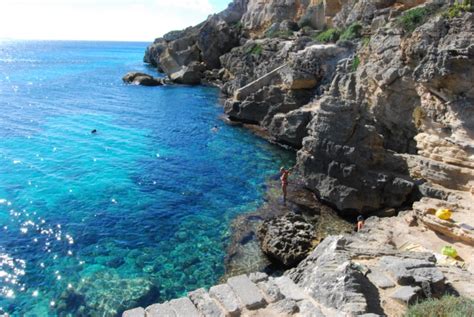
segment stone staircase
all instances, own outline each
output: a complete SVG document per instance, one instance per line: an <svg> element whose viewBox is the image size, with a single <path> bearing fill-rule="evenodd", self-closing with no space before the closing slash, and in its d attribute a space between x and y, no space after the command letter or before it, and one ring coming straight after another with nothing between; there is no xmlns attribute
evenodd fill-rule
<svg viewBox="0 0 474 317"><path fill-rule="evenodd" d="M295 268L287 271L282 276L272 277L260 272L230 277L226 283L210 287L208 291L202 288L189 292L186 297L175 299L159 304L154 304L145 308L140 307L123 312L123 317L233 317L237 316L254 317L293 316L297 317L342 316L397 316L405 310L407 305L426 297L439 297L445 292L447 281L442 271L437 267L435 256L429 252L416 252L400 250L392 245L394 218L400 224L405 221L403 217L390 218L370 218L361 232L353 235L331 236L323 240L313 252ZM467 273L469 280L473 275Z"/></svg>
<svg viewBox="0 0 474 317"><path fill-rule="evenodd" d="M172 300L159 304L154 304L145 308L141 307L125 311L122 316L127 317L197 317L205 316L210 317L241 316L324 316L337 314L336 310L322 307L299 287L288 276L270 277L264 273L252 273L248 275L241 275L229 278L226 283L213 286L207 291L202 288L189 292L187 297Z"/></svg>

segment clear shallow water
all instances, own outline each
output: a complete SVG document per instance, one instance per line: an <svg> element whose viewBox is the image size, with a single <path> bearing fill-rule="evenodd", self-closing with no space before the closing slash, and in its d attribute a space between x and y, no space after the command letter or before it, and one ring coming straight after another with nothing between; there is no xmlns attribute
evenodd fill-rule
<svg viewBox="0 0 474 317"><path fill-rule="evenodd" d="M294 155L270 145L242 129L226 126L218 118L222 111L217 102L217 90L203 87L143 87L122 85L121 77L130 70L154 72L141 63L146 43L50 42L0 42L0 308L14 315L113 315L127 308L170 299L195 288L213 285L224 272L223 261L229 236L229 222L237 215L255 208L261 203L265 179L275 174L280 165L293 163ZM214 125L220 126L217 133L210 131ZM95 136L89 132L93 129L99 130Z"/></svg>

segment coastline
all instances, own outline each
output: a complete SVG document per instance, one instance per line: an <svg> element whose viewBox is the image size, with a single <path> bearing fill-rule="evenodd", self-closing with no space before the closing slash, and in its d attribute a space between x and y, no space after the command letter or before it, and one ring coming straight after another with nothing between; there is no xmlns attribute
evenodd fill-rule
<svg viewBox="0 0 474 317"><path fill-rule="evenodd" d="M239 274L249 274L253 272L264 272L270 275L279 273L286 269L286 267L271 261L262 251L257 236L257 231L264 221L283 216L289 213L300 215L315 228L315 235L311 241L312 249L318 245L323 239L331 235L351 232L354 227L351 223L338 216L334 210L318 201L312 192L305 188L303 182L298 175L292 175L289 182L287 204L283 205L279 180L268 180L264 204L256 210L239 216L233 221L231 227L232 231L230 244L227 250L228 255L225 260L226 266L226 273L221 277L221 281Z"/></svg>
<svg viewBox="0 0 474 317"><path fill-rule="evenodd" d="M474 279L472 203L473 199L472 125L467 124L472 118L473 89L464 83L474 72L470 47L474 39L471 31L474 19L471 5L463 6L448 1L392 2L302 3L294 11L295 2L284 3L289 10L276 14L281 4L272 0L258 6L251 2L236 0L225 11L209 17L203 24L167 34L146 48L145 60L167 74L175 83L210 84L219 87L224 98L225 122L244 127L269 142L294 149L297 153L298 178L291 189L288 206L283 206L279 200L279 182L269 181L265 203L257 210L238 217L232 223L232 237L226 260L226 273L218 285L208 290L200 289L179 300L188 301L190 310L212 316L232 312L225 305L228 295L236 300L235 316L333 316L398 315L418 301L439 298L448 293L472 299L474 295L468 281ZM328 224L340 220L337 215L348 217L361 215L368 218L361 232L353 233L350 225L328 229ZM178 310L172 300L144 311ZM459 258L451 259L441 251L448 244L459 251ZM452 220L437 219L435 212L444 209L452 210ZM290 258L304 247L304 258ZM214 292L216 287L225 293Z"/></svg>

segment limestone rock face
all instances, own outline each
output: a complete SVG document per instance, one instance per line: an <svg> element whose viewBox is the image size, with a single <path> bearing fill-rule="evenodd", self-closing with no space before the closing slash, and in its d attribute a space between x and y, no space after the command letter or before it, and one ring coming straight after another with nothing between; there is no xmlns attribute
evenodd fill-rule
<svg viewBox="0 0 474 317"><path fill-rule="evenodd" d="M148 48L145 59L163 69L173 81L190 84L209 82L219 86L226 98L224 109L231 120L259 125L267 131L270 140L298 149L298 167L309 189L343 213L370 213L382 208L393 208L412 203L422 195L438 195L437 185L453 191L470 191L474 185L474 149L472 142L474 131L474 62L473 13L461 11L459 16L448 18L448 1L402 0L348 0L330 1L308 0L236 0L223 12L210 17L200 25L180 31L171 32ZM308 27L332 26L343 30L355 23L360 24L363 38L329 44L317 43L316 30L307 31ZM417 6L427 9L419 21L414 21L413 31L406 29L401 22L409 9Z"/></svg>
<svg viewBox="0 0 474 317"><path fill-rule="evenodd" d="M278 142L286 144L298 149L301 148L303 138L307 135L307 130L306 128L312 117L311 109L300 108L289 112L285 114L283 113L277 113L273 118L268 128L270 133Z"/></svg>
<svg viewBox="0 0 474 317"><path fill-rule="evenodd" d="M271 1L265 0L249 0L247 12L243 15L242 20L243 25L252 32L257 34L276 22L280 22L287 20L299 23L302 18L306 18L308 24L314 27L322 26L321 20L324 20L324 8L323 1L305 0L298 1L296 0L275 0ZM317 18L323 16L318 20Z"/></svg>
<svg viewBox="0 0 474 317"><path fill-rule="evenodd" d="M147 86L156 86L163 85L163 84L162 80L158 78L154 78L153 76L143 73L135 72L129 72L121 79L126 83Z"/></svg>
<svg viewBox="0 0 474 317"><path fill-rule="evenodd" d="M432 183L453 190L469 191L474 185L474 149L472 140L474 133L474 89L472 83L474 79L474 36L472 30L474 26L474 14L466 13L461 17L447 21L441 18L433 19L415 31L405 50L410 63L414 68L413 77L418 83L417 90L420 100L419 106L413 114L417 121L417 133L415 138L418 156L411 156L407 158L411 173L416 176L424 178Z"/></svg>
<svg viewBox="0 0 474 317"><path fill-rule="evenodd" d="M263 252L276 261L286 266L290 266L294 265L303 259L311 247L311 243L314 238L313 233L315 228L310 223L306 222L303 217L293 213L288 214L265 221L261 226L257 234L259 238Z"/></svg>
<svg viewBox="0 0 474 317"><path fill-rule="evenodd" d="M311 254L295 268L287 271L285 275L289 277L305 292L310 295L317 302L328 307L332 307L348 315L361 315L365 313L374 313L380 315L391 315L386 309L390 301L398 301L405 305L425 297L437 297L445 291L446 283L444 275L436 265L436 260L433 254L428 252L412 252L400 251L393 247L392 239L391 220L387 218L383 219L372 217L366 222L366 226L359 234L340 236L331 236L318 245ZM383 294L377 289L384 289L389 298L383 300L374 294Z"/></svg>
<svg viewBox="0 0 474 317"><path fill-rule="evenodd" d="M239 45L239 33L235 28L231 28L227 23L218 16L213 16L207 20L201 28L197 36L197 45L201 53L202 61L206 64L208 68L213 69L220 68L220 57L222 54L227 52L234 47Z"/></svg>
<svg viewBox="0 0 474 317"><path fill-rule="evenodd" d="M158 38L152 44L148 46L145 52L144 59L143 59L145 63L148 63L156 67L159 72L163 72L163 69L161 68L160 61L160 55L165 51L166 47L166 41L162 38Z"/></svg>
<svg viewBox="0 0 474 317"><path fill-rule="evenodd" d="M227 9L218 14L212 15L204 22L196 26L179 31L173 31L166 34L162 38L156 39L154 43L148 47L145 53L144 61L149 63L157 67L159 71L165 72L172 81L185 84L199 84L203 75L204 70L211 69L215 69L220 67L220 56L239 44L240 36L240 30L237 25L237 23L246 9L246 0L235 0Z"/></svg>

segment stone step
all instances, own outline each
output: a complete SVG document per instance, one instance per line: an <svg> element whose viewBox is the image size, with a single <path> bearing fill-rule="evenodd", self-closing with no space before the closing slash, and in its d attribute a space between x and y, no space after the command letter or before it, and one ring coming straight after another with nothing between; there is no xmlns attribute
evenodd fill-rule
<svg viewBox="0 0 474 317"><path fill-rule="evenodd" d="M275 284L279 287L280 291L286 299L287 298L292 299L292 300L299 301L307 298L307 296L300 287L295 284L289 277L285 276L284 276L279 277L274 279Z"/></svg>
<svg viewBox="0 0 474 317"><path fill-rule="evenodd" d="M257 283L257 287L261 290L264 295L267 302L269 303L273 303L278 301L284 298L283 294L281 293L279 288L271 278L270 280L262 281Z"/></svg>
<svg viewBox="0 0 474 317"><path fill-rule="evenodd" d="M300 301L297 303L299 310L300 315L306 317L325 317L325 316L318 307L315 306L309 299L305 299L305 300Z"/></svg>
<svg viewBox="0 0 474 317"><path fill-rule="evenodd" d="M162 304L154 304L149 306L145 309L145 313L146 317L176 317L176 313L175 312L171 307L168 302L166 302Z"/></svg>
<svg viewBox="0 0 474 317"><path fill-rule="evenodd" d="M211 298L207 292L202 288L193 291L188 293L188 297L197 308L200 313L207 317L224 317L227 315L226 313L215 300Z"/></svg>
<svg viewBox="0 0 474 317"><path fill-rule="evenodd" d="M122 317L145 317L145 311L142 307L138 307L130 310L125 311L122 315Z"/></svg>
<svg viewBox="0 0 474 317"><path fill-rule="evenodd" d="M417 287L407 286L402 286L395 290L390 296L392 298L403 303L404 304L411 304L415 302L418 298L418 294L420 293L421 289L420 287L416 286Z"/></svg>
<svg viewBox="0 0 474 317"><path fill-rule="evenodd" d="M228 279L227 283L231 288L239 299L245 308L250 310L262 308L266 305L266 302L258 288L246 275L239 275Z"/></svg>
<svg viewBox="0 0 474 317"><path fill-rule="evenodd" d="M375 285L379 288L384 289L389 288L397 286L396 285L390 278L381 271L377 269L373 268L370 273L367 274L367 278Z"/></svg>
<svg viewBox="0 0 474 317"><path fill-rule="evenodd" d="M233 317L236 316L240 316L240 313L243 306L240 302L235 294L232 290L230 286L226 284L220 284L210 288L209 293L210 297L218 301L221 306Z"/></svg>
<svg viewBox="0 0 474 317"><path fill-rule="evenodd" d="M177 317L201 317L201 316L196 308L189 298L185 297L177 299L169 300L169 304L175 313Z"/></svg>

